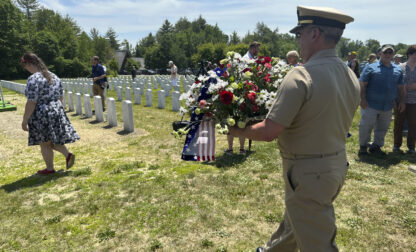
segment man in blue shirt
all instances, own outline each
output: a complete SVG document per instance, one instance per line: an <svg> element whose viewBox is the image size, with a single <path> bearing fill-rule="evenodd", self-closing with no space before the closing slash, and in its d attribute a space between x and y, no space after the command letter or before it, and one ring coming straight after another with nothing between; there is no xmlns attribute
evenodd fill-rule
<svg viewBox="0 0 416 252"><path fill-rule="evenodd" d="M392 45L383 45L379 54L380 60L374 63L367 65L364 69L360 79L361 91L361 118L359 128L359 139L360 147L359 154L367 154L367 149L371 137L371 133L374 128L374 140L369 149L370 153L385 155L381 148L384 144L384 139L389 127L392 115L392 110L396 99L399 93L401 99L398 108L399 111L404 111L405 107L404 99L406 92L404 86L404 81L402 69L394 64L392 64L392 60L394 52Z"/></svg>
<svg viewBox="0 0 416 252"><path fill-rule="evenodd" d="M93 56L92 59L92 67L93 87L93 94L94 96L98 95L101 96L103 111L105 111L105 104L104 91L106 87L106 81L105 83L106 75L106 74L103 67L99 62L99 57L97 56Z"/></svg>

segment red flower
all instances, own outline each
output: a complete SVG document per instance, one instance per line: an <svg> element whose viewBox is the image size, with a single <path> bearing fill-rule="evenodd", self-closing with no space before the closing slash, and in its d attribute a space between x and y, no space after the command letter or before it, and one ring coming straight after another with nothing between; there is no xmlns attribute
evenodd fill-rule
<svg viewBox="0 0 416 252"><path fill-rule="evenodd" d="M258 112L259 110L259 106L255 105L252 105L252 111L254 112Z"/></svg>
<svg viewBox="0 0 416 252"><path fill-rule="evenodd" d="M246 92L245 97L246 95L247 100L248 99L253 103L255 103L256 97L256 93L254 92Z"/></svg>
<svg viewBox="0 0 416 252"><path fill-rule="evenodd" d="M241 111L245 109L246 107L246 106L245 102L244 102L240 104L239 108Z"/></svg>
<svg viewBox="0 0 416 252"><path fill-rule="evenodd" d="M198 80L193 83L196 84L201 83L202 82Z"/></svg>
<svg viewBox="0 0 416 252"><path fill-rule="evenodd" d="M231 68L231 64L227 64L227 68Z"/></svg>
<svg viewBox="0 0 416 252"><path fill-rule="evenodd" d="M220 98L223 103L227 105L231 104L233 100L233 93L225 90L220 92Z"/></svg>
<svg viewBox="0 0 416 252"><path fill-rule="evenodd" d="M246 82L246 88L249 90L256 91L258 90L258 86L251 82L247 81Z"/></svg>
<svg viewBox="0 0 416 252"><path fill-rule="evenodd" d="M269 69L272 69L272 67L270 63L265 63L265 67Z"/></svg>
<svg viewBox="0 0 416 252"><path fill-rule="evenodd" d="M263 79L268 83L271 81L270 76L270 74L267 74Z"/></svg>
<svg viewBox="0 0 416 252"><path fill-rule="evenodd" d="M268 56L267 56L263 58L265 63L270 63L271 62L271 58Z"/></svg>
<svg viewBox="0 0 416 252"><path fill-rule="evenodd" d="M242 72L244 73L248 71L251 72L251 69L249 68L245 68Z"/></svg>
<svg viewBox="0 0 416 252"><path fill-rule="evenodd" d="M261 64L263 65L267 63L270 63L271 62L271 58L267 56L266 57L262 56L259 56L257 61L256 59L256 61L257 64Z"/></svg>
<svg viewBox="0 0 416 252"><path fill-rule="evenodd" d="M227 71L224 71L223 75L222 75L224 78L228 78L229 76Z"/></svg>

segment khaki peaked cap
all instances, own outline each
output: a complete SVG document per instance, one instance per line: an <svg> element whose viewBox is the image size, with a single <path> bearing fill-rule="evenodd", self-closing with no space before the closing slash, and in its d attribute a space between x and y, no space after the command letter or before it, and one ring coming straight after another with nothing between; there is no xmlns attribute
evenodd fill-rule
<svg viewBox="0 0 416 252"><path fill-rule="evenodd" d="M326 7L317 7L301 6L297 6L298 23L297 26L290 30L290 33L295 33L304 26L313 24L316 25L335 27L343 29L345 28L345 24L355 21L352 17L335 9Z"/></svg>

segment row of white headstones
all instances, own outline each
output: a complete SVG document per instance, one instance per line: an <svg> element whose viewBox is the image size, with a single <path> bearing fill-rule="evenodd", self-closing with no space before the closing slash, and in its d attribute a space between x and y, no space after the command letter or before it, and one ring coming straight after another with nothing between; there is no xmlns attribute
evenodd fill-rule
<svg viewBox="0 0 416 252"><path fill-rule="evenodd" d="M153 96L151 86L154 89L161 88L158 92L158 109L165 109L165 98L168 97L171 90L170 79L164 78L156 78L151 81L150 78L140 76L134 81L108 80L109 88L117 91L117 101L122 101L122 109L124 129L126 133L134 132L134 126L132 100L132 94L131 90L133 87L134 104L141 104L141 96L145 93L145 106L149 107L153 106ZM90 81L82 79L64 79L62 83L64 88L67 92L64 96L64 107L68 106L69 111L75 111L75 115L82 115L84 106L84 116L88 118L92 117L91 100L93 85ZM107 98L107 121L110 127L117 126L116 102L114 98ZM94 100L95 116L97 122L104 122L104 116L101 98L100 96L94 96L93 99ZM172 111L179 111L180 105L179 99L180 95L180 86L178 85L173 87L174 90L171 95L172 99ZM192 77L183 78L183 84L186 92L193 81ZM83 105L81 99L82 94L84 99ZM124 89L125 98L123 101L123 90ZM145 80L148 79L147 86ZM75 105L74 102L74 94L75 96Z"/></svg>

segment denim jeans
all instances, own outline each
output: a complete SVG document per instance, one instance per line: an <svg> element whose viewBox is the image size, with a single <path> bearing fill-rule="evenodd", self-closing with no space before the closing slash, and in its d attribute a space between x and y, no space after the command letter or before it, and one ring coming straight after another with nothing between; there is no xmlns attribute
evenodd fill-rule
<svg viewBox="0 0 416 252"><path fill-rule="evenodd" d="M365 109L361 109L361 118L359 126L359 140L360 146L367 146L371 139L371 134L374 129L374 138L373 145L376 145L380 147L384 146L384 139L387 132L389 128L392 116L392 110L385 111L377 110L368 107Z"/></svg>

